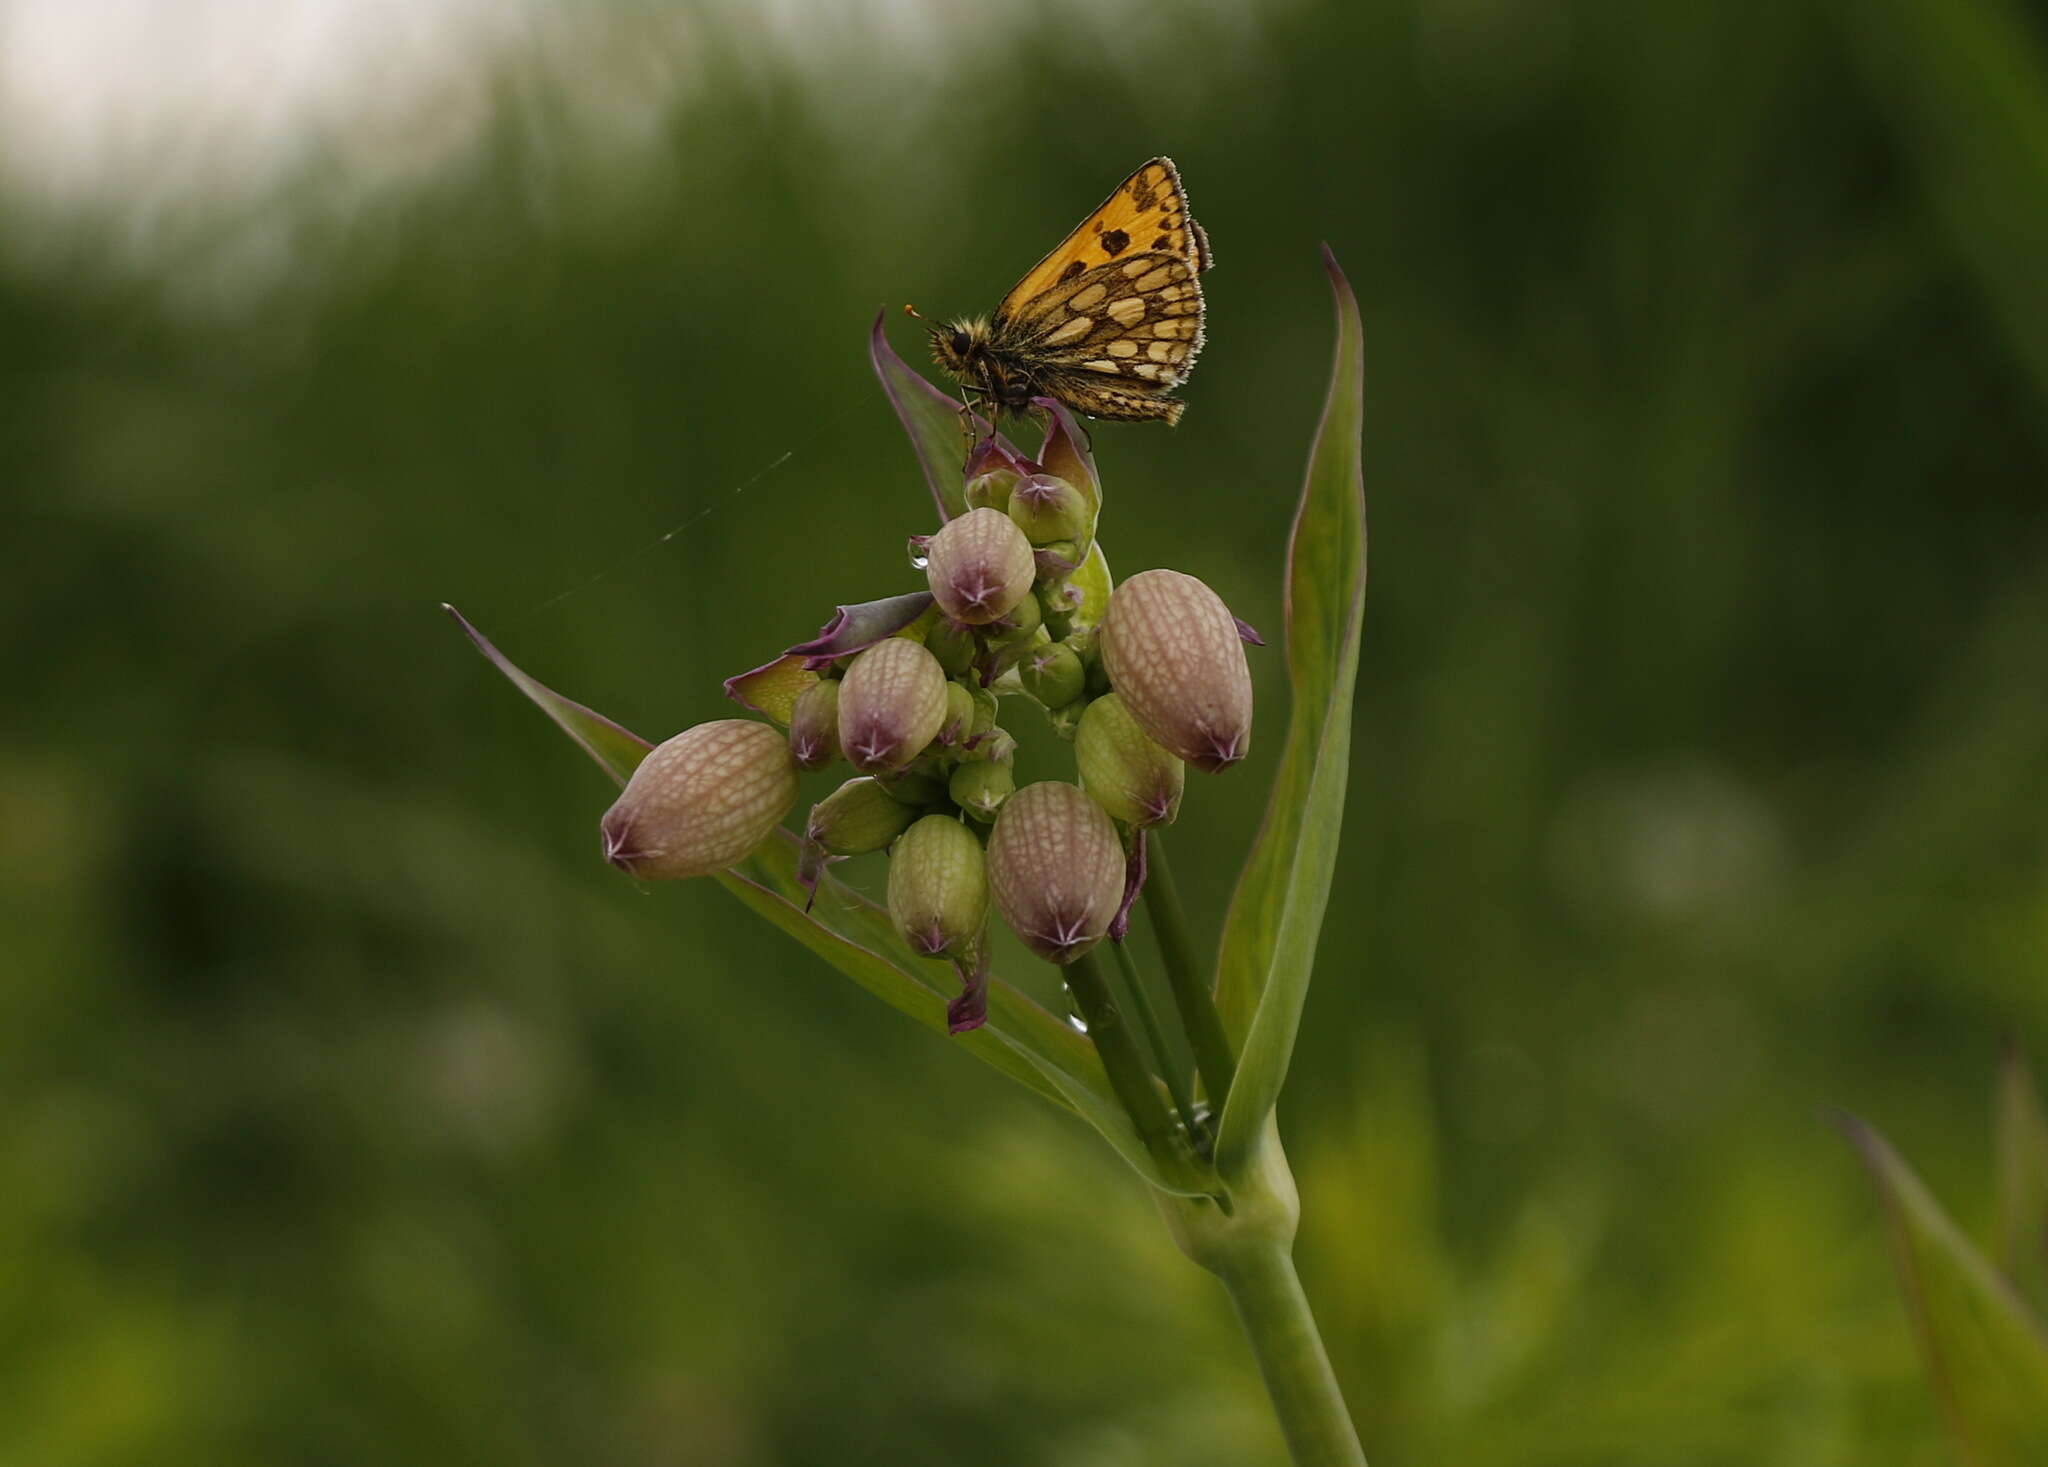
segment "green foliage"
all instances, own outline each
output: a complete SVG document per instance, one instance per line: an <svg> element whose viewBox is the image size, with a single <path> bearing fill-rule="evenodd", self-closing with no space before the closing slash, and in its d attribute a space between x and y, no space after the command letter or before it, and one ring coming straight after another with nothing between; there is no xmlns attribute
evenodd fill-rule
<svg viewBox="0 0 2048 1467"><path fill-rule="evenodd" d="M1263 631L1255 747L1165 834L1201 948L1214 942L1285 742L1278 567L1329 338L1314 244L1339 250L1371 333L1373 577L1343 843L1281 1119L1303 1192L1301 1266L1375 1467L1955 1467L1861 1170L1817 1116L1831 1103L1871 1117L1970 1232L1991 1236L1981 1077L2001 1031L2044 1053L2042 810L2048 809L2048 438L2034 103L2047 76L2039 25L2012 4L1168 6L1140 0L1081 27L996 11L900 32L830 28L834 55L793 58L749 23L663 7L576 7L607 32L589 47L551 27L503 74L453 78L418 131L379 102L284 195L217 210L173 161L217 158L212 142L115 126L146 165L74 211L16 188L43 145L11 123L0 269L0 592L8 686L0 720L0 1459L42 1467L185 1462L792 1463L1273 1464L1279 1441L1215 1285L1165 1246L1145 1191L1088 1129L863 994L735 901L640 889L598 861L595 823L611 793L438 620L450 600L552 680L653 738L731 711L719 680L812 634L833 604L922 586L872 578L932 503L855 341L881 302L980 311L1137 159L1172 152L1216 248L1208 339L1179 428L1097 426L1118 572L1188 567ZM1057 1023L1059 988L1007 950L995 964ZM1022 729L1020 783L1057 773L1066 754ZM833 869L872 897L878 858Z"/></svg>
<svg viewBox="0 0 2048 1467"><path fill-rule="evenodd" d="M1864 1122L1845 1116L1842 1127L1862 1157L1882 1199L1906 1305L1959 1460L1973 1467L2019 1467L2048 1459L2048 1320L2037 1314L1952 1221L1890 1144ZM2035 1215L2031 1230L2038 1235L2048 1217Z"/></svg>
<svg viewBox="0 0 2048 1467"><path fill-rule="evenodd" d="M1225 1104L1217 1141L1217 1163L1227 1176L1248 1166L1284 1083L1307 996L1335 866L1349 772L1352 705L1364 605L1366 540L1360 436L1363 399L1363 344L1356 298L1327 249L1324 257L1337 305L1336 359L1290 543L1287 592L1287 656L1294 702L1288 737L1259 837L1237 889L1219 960L1218 1001L1227 1030L1243 1035L1236 1076Z"/></svg>

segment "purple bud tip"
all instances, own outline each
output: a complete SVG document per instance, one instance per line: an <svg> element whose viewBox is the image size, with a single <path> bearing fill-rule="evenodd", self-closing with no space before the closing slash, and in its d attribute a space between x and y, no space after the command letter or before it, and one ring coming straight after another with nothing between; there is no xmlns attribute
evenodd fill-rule
<svg viewBox="0 0 2048 1467"><path fill-rule="evenodd" d="M983 578L978 578L972 581L957 582L953 588L963 607L980 610L987 609L996 604L1004 588L999 584Z"/></svg>
<svg viewBox="0 0 2048 1467"><path fill-rule="evenodd" d="M869 728L845 744L845 752L855 768L863 771L885 766L889 755L894 751L894 743L878 728Z"/></svg>
<svg viewBox="0 0 2048 1467"><path fill-rule="evenodd" d="M922 929L909 934L910 946L922 956L937 957L944 953L948 945L948 938L940 923L935 919Z"/></svg>
<svg viewBox="0 0 2048 1467"><path fill-rule="evenodd" d="M630 874L642 857L642 853L627 849L629 837L625 821L606 821L602 830L604 860L615 867Z"/></svg>
<svg viewBox="0 0 2048 1467"><path fill-rule="evenodd" d="M1212 773L1221 772L1241 761L1245 756L1246 735L1235 732L1226 739L1211 733L1206 736L1206 748L1197 756L1188 761L1201 771Z"/></svg>
<svg viewBox="0 0 2048 1467"><path fill-rule="evenodd" d="M1086 916L1067 918L1055 916L1044 930L1031 934L1034 940L1031 945L1047 960L1056 964L1064 964L1093 945L1096 939L1087 930Z"/></svg>
<svg viewBox="0 0 2048 1467"><path fill-rule="evenodd" d="M1266 642L1253 626L1241 618L1233 617L1240 640L1248 644L1261 647L1265 646Z"/></svg>

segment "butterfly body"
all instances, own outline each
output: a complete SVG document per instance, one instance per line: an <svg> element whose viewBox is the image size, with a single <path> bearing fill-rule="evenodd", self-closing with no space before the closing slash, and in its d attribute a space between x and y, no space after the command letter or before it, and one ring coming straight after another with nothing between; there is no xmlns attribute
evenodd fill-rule
<svg viewBox="0 0 2048 1467"><path fill-rule="evenodd" d="M1189 373L1203 342L1203 302L1197 276L1211 263L1206 237L1187 211L1185 195L1171 160L1154 158L1140 168L1012 289L991 317L962 319L932 329L934 358L993 413L1025 413L1033 396L1047 396L1097 418L1177 422L1186 405L1169 395Z"/></svg>

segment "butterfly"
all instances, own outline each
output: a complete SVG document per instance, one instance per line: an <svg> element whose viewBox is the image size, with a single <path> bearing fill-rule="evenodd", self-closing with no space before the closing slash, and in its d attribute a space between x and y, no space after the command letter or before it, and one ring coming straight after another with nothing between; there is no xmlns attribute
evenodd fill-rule
<svg viewBox="0 0 2048 1467"><path fill-rule="evenodd" d="M935 360L996 417L1003 412L1023 415L1036 395L1097 418L1178 422L1186 404L1169 396L1190 372L1204 340L1204 305L1197 276L1212 263L1207 237L1190 213L1174 163L1161 156L1144 163L1008 292L991 317L962 319L929 328Z"/></svg>

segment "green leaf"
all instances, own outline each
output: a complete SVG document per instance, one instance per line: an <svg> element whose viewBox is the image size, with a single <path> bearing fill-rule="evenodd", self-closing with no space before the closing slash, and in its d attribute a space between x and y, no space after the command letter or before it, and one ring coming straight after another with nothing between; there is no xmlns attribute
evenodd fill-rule
<svg viewBox="0 0 2048 1467"><path fill-rule="evenodd" d="M1073 484L1079 490L1087 504L1089 522L1092 527L1099 517L1103 502L1099 474L1094 462L1089 436L1068 409L1053 398L1033 398L1033 405L1046 413L1047 428L1039 453L1039 464L1045 472Z"/></svg>
<svg viewBox="0 0 2048 1467"><path fill-rule="evenodd" d="M1099 627L1106 613L1114 582L1100 543L1091 544L1085 560L1068 578L1069 583L1081 591L1081 600L1070 616L1075 627L1087 629Z"/></svg>
<svg viewBox="0 0 2048 1467"><path fill-rule="evenodd" d="M442 608L452 617L486 658L623 786L653 745L585 706L565 698L532 679L502 654L450 604Z"/></svg>
<svg viewBox="0 0 2048 1467"><path fill-rule="evenodd" d="M1973 1467L2037 1467L2048 1460L2048 1334L2006 1281L1956 1227L1906 1163L1874 1129L1856 1117L1844 1115L1837 1122L1866 1165L1881 1198L1911 1323L1958 1457Z"/></svg>
<svg viewBox="0 0 2048 1467"><path fill-rule="evenodd" d="M878 997L937 1033L947 1033L946 1004L960 987L951 964L917 957L903 944L884 908L829 875L821 882L810 914L802 909L805 894L798 878L799 842L781 831L740 867L717 878L747 904ZM949 1040L1087 1120L1149 1183L1178 1195L1202 1195L1213 1188L1205 1179L1168 1177L1151 1155L1114 1094L1091 1042L1000 978L990 978L987 1023Z"/></svg>
<svg viewBox="0 0 2048 1467"><path fill-rule="evenodd" d="M871 362L910 439L943 520L965 513L963 473L970 445L968 427L983 437L991 431L986 419L963 408L962 402L940 390L901 360L890 344L884 329L887 311L878 313L870 337Z"/></svg>
<svg viewBox="0 0 2048 1467"><path fill-rule="evenodd" d="M787 649L779 658L725 680L724 689L732 700L787 727L797 698L820 678L813 666L860 651L889 636L912 635L921 642L936 612L930 591L919 591L864 603L838 606L816 636Z"/></svg>
<svg viewBox="0 0 2048 1467"><path fill-rule="evenodd" d="M2026 1059L2016 1043L2007 1043L2001 1064L1995 1123L1997 1224L1994 1254L1997 1263L2038 1316L2048 1320L2048 1115Z"/></svg>
<svg viewBox="0 0 2048 1467"><path fill-rule="evenodd" d="M1336 859L1348 778L1351 714L1366 583L1366 537L1361 452L1363 333L1355 297L1327 247L1323 253L1336 303L1337 337L1332 375L1290 542L1286 592L1286 643L1293 705L1286 744L1257 840L1232 900L1219 953L1217 998L1226 1031L1242 1044L1238 1068L1224 1107L1215 1155L1226 1178L1248 1167L1284 1083L1305 1001Z"/></svg>
<svg viewBox="0 0 2048 1467"><path fill-rule="evenodd" d="M1839 9L1844 38L1860 57L1905 146L1905 153L1962 259L1975 271L1995 321L2042 394L2048 394L2048 247L2048 65L2043 64L2038 12L2008 0L1879 0Z"/></svg>
<svg viewBox="0 0 2048 1467"><path fill-rule="evenodd" d="M726 679L724 687L728 697L748 710L760 713L786 728L790 723L797 700L807 689L821 680L820 675L808 669L808 658L792 654L785 654L766 664Z"/></svg>

